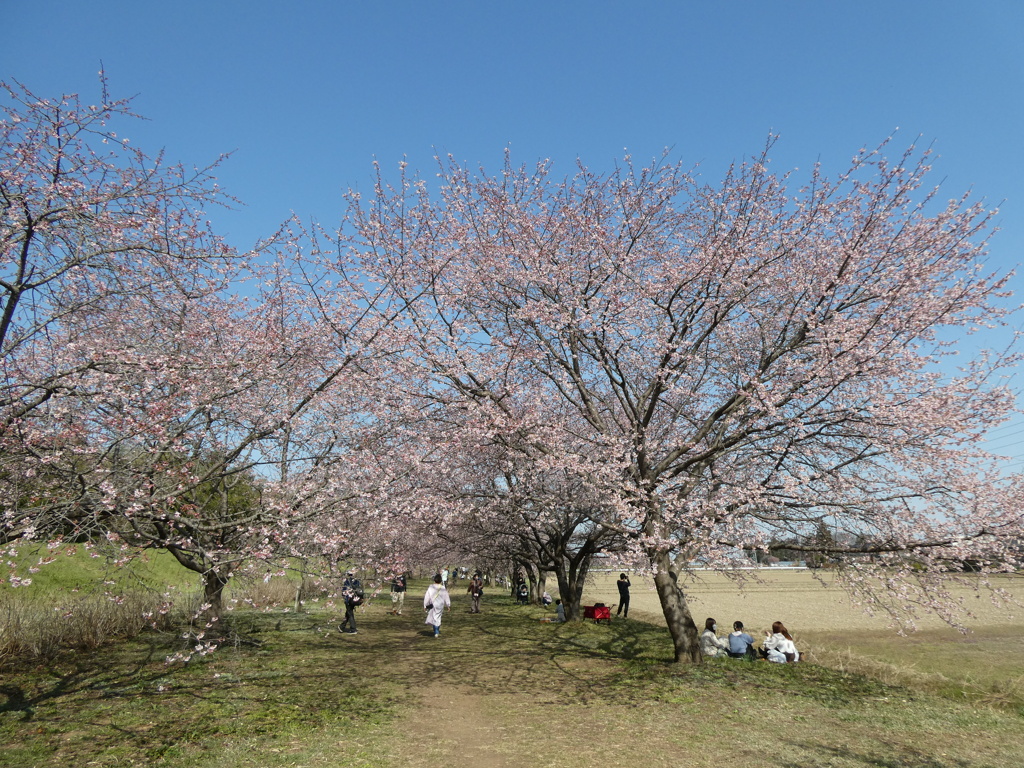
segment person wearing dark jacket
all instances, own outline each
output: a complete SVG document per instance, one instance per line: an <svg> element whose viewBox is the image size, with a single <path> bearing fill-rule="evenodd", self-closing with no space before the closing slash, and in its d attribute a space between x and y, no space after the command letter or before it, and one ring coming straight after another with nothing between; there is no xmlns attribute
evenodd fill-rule
<svg viewBox="0 0 1024 768"><path fill-rule="evenodd" d="M342 594L345 606L345 617L339 628L341 632L349 634L356 634L357 630L354 615L356 607L363 602L363 592L360 581L353 571L348 571L343 583Z"/></svg>
<svg viewBox="0 0 1024 768"><path fill-rule="evenodd" d="M624 618L628 618L628 614L630 599L630 595L629 590L631 583L626 573L621 573L617 582L616 582L619 594L619 603L617 612L617 616L620 615Z"/></svg>

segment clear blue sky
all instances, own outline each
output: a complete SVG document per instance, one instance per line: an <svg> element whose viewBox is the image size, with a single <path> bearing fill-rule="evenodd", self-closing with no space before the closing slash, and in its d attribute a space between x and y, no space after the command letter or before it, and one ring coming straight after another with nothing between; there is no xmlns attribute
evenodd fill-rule
<svg viewBox="0 0 1024 768"><path fill-rule="evenodd" d="M293 212L331 225L339 217L342 189L369 187L374 157L390 172L402 158L429 175L434 151L495 169L508 145L517 164L550 157L567 174L576 158L605 171L626 150L642 161L669 147L677 159L700 164L709 180L717 180L726 164L760 151L770 131L782 136L773 154L775 170L806 169L818 160L837 173L860 146L876 145L898 128L894 152L920 137L938 151L934 175L950 198L970 188L1003 211L992 247L992 261L1009 269L1024 260L1024 0L901 0L685 2L583 1L512 2L300 1L0 0L5 34L0 53L0 78L19 80L42 96L76 91L89 101L98 96L97 71L102 60L114 96L138 95L135 108L151 120L127 131L136 146L191 164L205 164L224 152L235 153L219 173L224 186L247 205L242 211L216 214L215 225L236 247L245 248ZM1010 429L1006 446L1024 436Z"/></svg>

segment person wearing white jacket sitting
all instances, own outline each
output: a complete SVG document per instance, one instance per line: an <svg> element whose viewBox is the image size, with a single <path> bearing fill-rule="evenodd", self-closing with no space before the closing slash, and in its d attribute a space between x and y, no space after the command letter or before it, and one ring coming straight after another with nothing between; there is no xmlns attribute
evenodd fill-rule
<svg viewBox="0 0 1024 768"><path fill-rule="evenodd" d="M727 657L728 642L718 637L716 633L717 627L714 618L707 618L705 624L705 629L701 635L699 643L701 654L706 657Z"/></svg>
<svg viewBox="0 0 1024 768"><path fill-rule="evenodd" d="M800 656L792 637L782 622L778 621L773 623L771 631L765 631L766 637L760 650L761 656L771 662L777 663L798 662Z"/></svg>

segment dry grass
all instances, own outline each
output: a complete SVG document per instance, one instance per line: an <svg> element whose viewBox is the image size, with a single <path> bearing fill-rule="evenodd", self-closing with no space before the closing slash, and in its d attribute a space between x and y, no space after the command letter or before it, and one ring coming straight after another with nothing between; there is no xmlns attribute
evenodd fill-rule
<svg viewBox="0 0 1024 768"><path fill-rule="evenodd" d="M58 577L57 583L14 589L0 589L0 668L15 662L36 659L52 659L65 650L90 650L115 640L132 638L149 629L178 632L189 626L196 618L201 601L198 587L184 589L163 585L161 590L109 582L104 586L81 587L77 582L70 588L60 581L60 568L54 568ZM229 587L230 607L240 606L259 610L296 609L325 596L328 590L319 583L308 578L302 582L284 577L265 578L243 576L233 580Z"/></svg>
<svg viewBox="0 0 1024 768"><path fill-rule="evenodd" d="M296 579L282 576L266 577L240 575L233 578L229 586L229 594L233 603L258 609L277 608L301 608L303 603L326 591L318 588L312 579L304 579L301 583Z"/></svg>
<svg viewBox="0 0 1024 768"><path fill-rule="evenodd" d="M0 592L0 667L17 660L54 657L66 649L91 650L114 640L134 637L151 628L168 630L197 607L197 599L184 596L177 604L170 604L148 592L135 591L113 596L99 594L65 595L57 599L35 599L16 593Z"/></svg>
<svg viewBox="0 0 1024 768"><path fill-rule="evenodd" d="M1024 609L990 600L986 595L965 587L954 588L954 594L970 606L973 617L966 619L967 633L960 632L933 616L922 616L917 622L918 630L901 635L887 616L867 614L834 585L828 573L819 574L825 585L807 571L762 571L740 585L720 574L707 573L689 581L685 587L692 611L699 627L707 616L716 617L721 635L728 631L733 621L739 619L756 639L777 619L786 623L806 659L840 670L869 676L887 683L903 685L973 702L1024 708ZM662 626L665 622L651 580L632 577L631 615ZM597 575L584 594L586 602L603 601L610 604L617 601L616 574L604 573ZM998 578L997 585L1024 603L1024 578L1010 576Z"/></svg>
<svg viewBox="0 0 1024 768"><path fill-rule="evenodd" d="M853 604L842 589L833 585L833 576L823 571L816 577L806 570L763 570L746 573L744 582L739 583L719 573L700 573L683 584L695 619L700 625L707 616L715 616L722 631L735 620L742 620L749 630L764 631L773 621L782 620L793 633L807 632L890 631L895 629L887 615L869 615L860 607ZM954 587L953 591L974 616L965 618L965 626L971 630L999 627L1016 627L1024 629L1024 607L994 602L984 594L965 587ZM631 608L652 616L661 616L660 605L650 578L632 577ZM617 573L598 573L584 592L585 602L601 601L611 604L618 600L615 584ZM1024 604L1024 577L1005 576L994 581ZM933 615L923 615L917 622L918 630L946 629L948 625Z"/></svg>

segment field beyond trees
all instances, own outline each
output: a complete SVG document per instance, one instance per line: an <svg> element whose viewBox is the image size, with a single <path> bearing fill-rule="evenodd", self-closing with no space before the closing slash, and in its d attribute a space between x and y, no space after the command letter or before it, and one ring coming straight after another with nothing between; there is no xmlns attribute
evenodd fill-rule
<svg viewBox="0 0 1024 768"><path fill-rule="evenodd" d="M775 620L783 621L809 660L835 668L859 671L883 680L950 693L972 701L1008 701L1024 707L1024 577L1018 575L997 577L991 582L1023 605L993 601L985 589L953 588L953 594L964 608L964 633L945 624L933 614L924 614L916 620L917 629L900 635L887 613L868 614L841 589L833 586L834 577L828 572L774 569L750 572L741 589L721 573L698 572L683 586L699 627L707 616L718 620L719 634L726 634L735 620L741 620L752 636L759 639ZM660 626L664 622L656 593L644 580L632 578L631 615ZM598 576L586 596L592 601L617 602L614 572Z"/></svg>
<svg viewBox="0 0 1024 768"><path fill-rule="evenodd" d="M337 633L338 615L319 609L308 613L239 611L230 615L235 643L188 664L165 665L163 659L181 646L179 636L154 633L29 667L4 670L0 694L0 766L23 768L58 766L378 767L447 765L576 767L601 761L618 766L702 766L761 763L783 766L966 768L1019 766L1024 747L1020 620L1007 611L980 609L968 635L930 626L904 639L866 618L801 573L780 572L748 587L744 597L717 576L686 587L700 617L714 615L721 629L740 617L756 636L776 617L789 625L811 662L784 666L717 659L698 666L672 664L673 645L656 609L656 598L635 578L632 617L605 625L543 623L544 608L514 606L503 591L488 589L482 615L470 615L464 588L453 589L453 612L445 617L440 640L431 638L418 605L425 583L413 583L403 616L390 615L386 594L358 611L359 635ZM585 602L610 601L614 575L601 574L584 594Z"/></svg>

